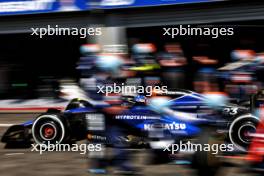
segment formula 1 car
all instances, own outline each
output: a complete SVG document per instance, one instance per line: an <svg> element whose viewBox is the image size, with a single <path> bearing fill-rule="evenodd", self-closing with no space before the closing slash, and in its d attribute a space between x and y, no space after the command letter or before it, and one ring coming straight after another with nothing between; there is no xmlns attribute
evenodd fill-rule
<svg viewBox="0 0 264 176"><path fill-rule="evenodd" d="M219 105L217 109L211 112L212 108L207 105L207 98L200 94L190 91L181 90L168 92L167 94L174 99L167 101L166 106L162 105L161 101L151 101L157 103L150 103L147 105L143 98L138 100L133 97L124 97L123 104L115 106L104 103L95 105L87 101L74 98L62 112L55 109L49 109L47 112L40 115L33 120L28 121L22 124L11 126L5 133L2 138L2 142L7 143L6 147L17 146L30 146L31 143L43 144L50 143L70 143L85 139L95 140L102 139L111 144L111 140L107 138L120 137L121 142L134 143L126 136L138 136L142 139L146 139L150 142L153 138L157 138L157 131L163 140L168 138L172 143L180 139L198 136L203 130L204 126L216 127L214 131L220 131L226 135L228 139L239 149L243 151L247 148L250 143L250 133L254 132L259 120L250 112L250 108L232 104ZM122 129L123 137L112 135L111 130L114 125ZM158 96L155 100L160 100ZM250 104L256 104L255 101ZM258 99L255 96L254 100Z"/></svg>

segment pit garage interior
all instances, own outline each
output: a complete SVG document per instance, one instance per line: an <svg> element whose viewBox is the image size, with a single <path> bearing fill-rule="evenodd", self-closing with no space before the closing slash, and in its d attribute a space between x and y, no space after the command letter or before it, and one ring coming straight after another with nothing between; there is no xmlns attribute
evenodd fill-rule
<svg viewBox="0 0 264 176"><path fill-rule="evenodd" d="M2 41L0 44L1 82L1 90L0 94L2 98L17 98L15 97L24 98L36 98L40 93L34 91L40 86L57 85L51 81L55 80L66 79L70 78L74 80L78 79L78 73L76 70L76 63L80 57L79 46L82 44L86 43L86 39L81 39L77 37L65 36L54 36L40 39L38 36L31 36L30 33L22 33L18 34L5 34L0 35L0 40ZM45 92L49 94L52 92Z"/></svg>
<svg viewBox="0 0 264 176"><path fill-rule="evenodd" d="M240 2L224 2L220 2L209 4L195 4L159 7L122 9L88 12L80 12L48 14L27 15L13 16L2 16L0 19L0 61L1 65L0 94L0 98L34 98L40 95L32 90L42 84L46 84L54 79L70 78L77 81L79 74L76 70L76 64L81 55L79 49L80 45L88 42L90 38L82 39L75 36L48 36L41 39L37 36L31 36L30 32L31 27L41 27L49 25L58 25L62 27L72 26L77 27L84 27L96 25L111 27L124 28L127 38L128 47L130 48L134 41L143 42L149 42L153 43L157 46L158 52L163 50L164 44L172 42L180 43L183 49L185 56L190 64L192 56L199 55L206 55L219 60L219 66L230 61L230 51L234 49L252 49L258 52L264 51L264 46L262 45L264 38L263 30L264 6L264 2L253 2L248 3ZM217 40L210 37L202 37L184 36L171 39L172 38L162 36L163 31L162 27L172 27L179 24L184 25L188 24L197 26L205 24L234 27L235 35L227 37L219 37ZM192 70L195 66L191 65L188 69ZM47 82L40 83L40 80L46 80ZM192 88L191 84L185 87ZM186 76L191 79L192 75Z"/></svg>

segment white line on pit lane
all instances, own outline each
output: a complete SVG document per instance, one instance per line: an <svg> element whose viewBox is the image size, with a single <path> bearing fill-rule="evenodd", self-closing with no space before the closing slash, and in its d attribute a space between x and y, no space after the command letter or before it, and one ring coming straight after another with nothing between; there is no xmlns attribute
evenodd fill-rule
<svg viewBox="0 0 264 176"><path fill-rule="evenodd" d="M8 156L19 155L21 155L26 154L24 153L8 153L4 155Z"/></svg>
<svg viewBox="0 0 264 176"><path fill-rule="evenodd" d="M13 124L0 124L0 127L9 127L15 125Z"/></svg>

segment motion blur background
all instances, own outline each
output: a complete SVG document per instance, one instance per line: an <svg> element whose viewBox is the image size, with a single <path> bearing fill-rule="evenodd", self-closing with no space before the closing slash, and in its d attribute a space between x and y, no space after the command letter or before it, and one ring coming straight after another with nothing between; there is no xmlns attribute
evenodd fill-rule
<svg viewBox="0 0 264 176"><path fill-rule="evenodd" d="M135 44L144 43L153 44L153 51L146 51L144 54L160 66L154 74L157 79L170 88L181 88L193 90L198 92L211 91L223 91L233 98L246 99L245 95L252 93L263 86L261 77L263 57L263 10L264 4L260 2L232 1L191 1L83 1L33 1L36 3L43 4L30 9L29 1L25 1L19 5L18 1L6 0L0 3L1 7L0 37L2 42L0 44L0 61L1 65L0 94L1 99L18 99L57 98L61 97L60 86L72 82L83 88L80 84L82 77L86 79L87 75L83 74L84 68L78 69L79 65L84 64L84 57L89 58L92 53L83 52L79 49L85 44L98 44L99 49L96 54L114 53L136 65L140 62L137 56L145 58L132 49ZM47 25L63 27L103 27L103 36L92 36L82 39L76 36L46 36L41 39L37 36L31 35L31 27L47 27ZM191 25L191 27L234 27L234 36L220 36L214 40L211 36L178 36L173 39L169 36L163 36L163 27L177 27L177 25ZM64 6L75 8L60 9ZM227 68L221 68L227 65L232 65ZM230 63L238 63L233 65Z"/></svg>
<svg viewBox="0 0 264 176"><path fill-rule="evenodd" d="M2 123L18 123L25 119L5 113L36 112L42 112L51 107L63 108L66 103L72 98L88 97L95 99L103 99L95 94L95 86L101 81L106 81L108 77L128 83L165 85L169 88L189 89L200 93L213 92L224 92L233 102L248 99L250 95L263 88L264 56L264 1L214 0L122 0L118 1L112 0L1 0L0 5L0 110L3 114ZM234 27L234 36L220 36L215 39L210 36L178 36L173 38L163 35L165 27L176 27L180 25L191 25L191 27ZM83 39L78 36L46 36L40 38L31 34L31 28L47 27L47 25L63 27L101 27L103 32L101 36L89 36ZM95 61L103 55L121 58L123 64L110 71L101 71ZM69 154L68 161L75 161L68 164L75 168L84 165L84 161ZM29 162L40 160L36 156L25 158L17 158ZM192 173L178 168L178 175L191 175ZM57 162L63 162L63 156L54 156ZM45 165L53 171L61 167ZM3 171L5 173L9 171L7 164ZM12 163L9 159L5 158L6 163ZM58 174L65 175L62 171ZM75 173L80 172L73 169Z"/></svg>

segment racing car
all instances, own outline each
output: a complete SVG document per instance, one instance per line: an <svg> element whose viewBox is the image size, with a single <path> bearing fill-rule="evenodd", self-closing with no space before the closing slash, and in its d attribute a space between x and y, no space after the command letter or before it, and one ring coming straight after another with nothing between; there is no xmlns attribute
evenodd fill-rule
<svg viewBox="0 0 264 176"><path fill-rule="evenodd" d="M149 134L157 129L162 131L163 138L175 140L200 135L203 126L214 126L216 130L226 134L228 140L234 144L240 150L245 150L250 143L250 133L254 132L258 123L258 118L251 113L252 106L256 104L257 98L259 94L254 96L251 100L251 107L232 104L219 105L216 112L212 113L207 103L207 98L203 95L190 91L183 90L171 91L166 94L173 98L167 102L166 106L159 107L161 103L146 105L146 100L135 100L135 97L126 97L123 104L115 106L105 103L94 104L88 101L77 99L73 99L67 106L64 111L55 109L51 109L35 118L22 124L11 126L4 134L1 141L5 143L7 148L13 146L29 146L33 143L41 144L50 143L70 143L82 140L87 138L96 138L105 134L110 134L106 132L113 126L118 126L123 129L124 140L129 141L126 136L140 136L141 139L149 139Z"/></svg>

